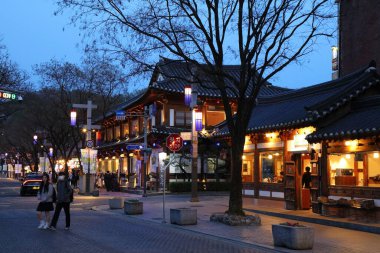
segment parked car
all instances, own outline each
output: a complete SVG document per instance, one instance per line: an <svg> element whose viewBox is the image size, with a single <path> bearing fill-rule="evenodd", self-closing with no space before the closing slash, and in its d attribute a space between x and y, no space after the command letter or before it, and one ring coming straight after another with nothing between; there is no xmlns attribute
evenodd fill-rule
<svg viewBox="0 0 380 253"><path fill-rule="evenodd" d="M20 196L24 196L28 194L31 195L37 195L38 190L39 192L40 185L42 181L42 174L36 173L30 173L26 175L21 185L20 192Z"/></svg>

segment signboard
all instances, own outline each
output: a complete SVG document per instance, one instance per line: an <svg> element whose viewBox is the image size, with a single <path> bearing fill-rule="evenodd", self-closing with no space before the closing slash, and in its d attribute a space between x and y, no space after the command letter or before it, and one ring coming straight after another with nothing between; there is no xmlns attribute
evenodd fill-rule
<svg viewBox="0 0 380 253"><path fill-rule="evenodd" d="M127 145L127 150L137 150L143 148L141 146L136 144L137 145Z"/></svg>
<svg viewBox="0 0 380 253"><path fill-rule="evenodd" d="M83 172L86 174L87 174L89 169L90 169L90 174L94 174L96 173L97 161L97 150L86 148L88 149L81 149L81 160L83 168Z"/></svg>
<svg viewBox="0 0 380 253"><path fill-rule="evenodd" d="M171 134L167 137L166 142L166 146L173 152L179 151L182 148L183 144L183 140L179 134Z"/></svg>
<svg viewBox="0 0 380 253"><path fill-rule="evenodd" d="M0 98L2 99L17 100L22 100L21 96L18 96L17 94L10 92L0 90Z"/></svg>
<svg viewBox="0 0 380 253"><path fill-rule="evenodd" d="M191 140L192 139L191 136L192 138L192 133L190 132L181 132L180 134L182 139L185 140Z"/></svg>
<svg viewBox="0 0 380 253"><path fill-rule="evenodd" d="M125 120L126 116L126 112L124 111L116 111L116 120Z"/></svg>
<svg viewBox="0 0 380 253"><path fill-rule="evenodd" d="M86 142L86 146L87 148L91 148L95 145L94 144L93 140L87 140Z"/></svg>

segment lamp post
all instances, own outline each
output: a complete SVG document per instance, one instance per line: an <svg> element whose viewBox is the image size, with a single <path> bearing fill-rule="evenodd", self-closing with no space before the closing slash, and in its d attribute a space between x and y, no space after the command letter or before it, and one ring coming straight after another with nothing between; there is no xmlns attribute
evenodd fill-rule
<svg viewBox="0 0 380 253"><path fill-rule="evenodd" d="M191 133L192 147L192 171L191 198L190 202L199 202L198 193L198 164L198 135L197 131L202 130L202 112L194 110L197 106L197 97L198 93L197 88L197 84L192 82L191 86L185 86L185 104L189 106L192 111L192 129Z"/></svg>
<svg viewBox="0 0 380 253"><path fill-rule="evenodd" d="M34 150L35 152L34 151L35 155L35 164L34 171L37 172L38 172L38 147L37 143L38 139L38 136L35 134L33 137Z"/></svg>
<svg viewBox="0 0 380 253"><path fill-rule="evenodd" d="M86 146L88 157L88 166L86 176L85 178L86 182L85 187L85 191L88 195L90 192L90 177L91 157L90 157L93 144L91 136L91 133L93 129L100 129L100 125L92 125L92 109L96 109L97 105L92 104L92 100L88 100L86 104L72 104L73 108L87 109L87 123L85 127L87 131L86 132ZM76 120L77 114L75 111L71 111L70 116L70 121L71 126L75 126L76 124Z"/></svg>

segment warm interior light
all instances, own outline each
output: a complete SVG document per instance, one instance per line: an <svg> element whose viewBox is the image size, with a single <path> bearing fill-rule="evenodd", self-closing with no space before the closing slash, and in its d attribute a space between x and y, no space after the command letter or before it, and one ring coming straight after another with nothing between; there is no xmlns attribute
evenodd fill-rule
<svg viewBox="0 0 380 253"><path fill-rule="evenodd" d="M245 154L244 156L243 154L242 159L245 160L246 158Z"/></svg>
<svg viewBox="0 0 380 253"><path fill-rule="evenodd" d="M271 155L268 155L268 159L273 159L273 155L269 154Z"/></svg>
<svg viewBox="0 0 380 253"><path fill-rule="evenodd" d="M273 154L276 156L277 156L281 155L278 153Z"/></svg>
<svg viewBox="0 0 380 253"><path fill-rule="evenodd" d="M121 154L120 157L125 157L125 155L123 154Z"/></svg>
<svg viewBox="0 0 380 253"><path fill-rule="evenodd" d="M105 157L106 160L110 159L108 158L110 157Z"/></svg>
<svg viewBox="0 0 380 253"><path fill-rule="evenodd" d="M112 159L116 159L115 155L114 157L113 155Z"/></svg>
<svg viewBox="0 0 380 253"><path fill-rule="evenodd" d="M88 132L87 131L87 129L83 128L82 131L84 133Z"/></svg>
<svg viewBox="0 0 380 253"><path fill-rule="evenodd" d="M349 154L347 154L345 155L346 159L350 159L351 157L351 155Z"/></svg>
<svg viewBox="0 0 380 253"><path fill-rule="evenodd" d="M358 145L358 140L353 140L351 141L345 141L345 146L349 146L354 147Z"/></svg>
<svg viewBox="0 0 380 253"><path fill-rule="evenodd" d="M133 153L129 153L129 157L133 157L135 155Z"/></svg>
<svg viewBox="0 0 380 253"><path fill-rule="evenodd" d="M373 155L374 158L378 159L379 157L379 153L377 152L376 151Z"/></svg>

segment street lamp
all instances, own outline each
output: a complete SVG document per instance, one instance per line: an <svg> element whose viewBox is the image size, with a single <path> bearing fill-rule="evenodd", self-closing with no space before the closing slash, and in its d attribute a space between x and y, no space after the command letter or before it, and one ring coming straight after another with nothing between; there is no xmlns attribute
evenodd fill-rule
<svg viewBox="0 0 380 253"><path fill-rule="evenodd" d="M197 100L198 92L196 83L192 83L191 86L185 86L185 104L189 106L192 111L192 129L191 133L192 145L192 174L191 197L191 202L199 202L197 189L198 187L198 168L197 164L198 156L198 135L197 131L202 130L202 112L196 112L195 108L197 107ZM198 127L196 126L198 121Z"/></svg>
<svg viewBox="0 0 380 253"><path fill-rule="evenodd" d="M37 143L38 137L36 134L33 137L34 148L35 154L35 164L34 171L37 172L38 172L38 147Z"/></svg>
<svg viewBox="0 0 380 253"><path fill-rule="evenodd" d="M77 112L75 111L71 111L70 114L70 124L71 126L75 126L76 124Z"/></svg>

